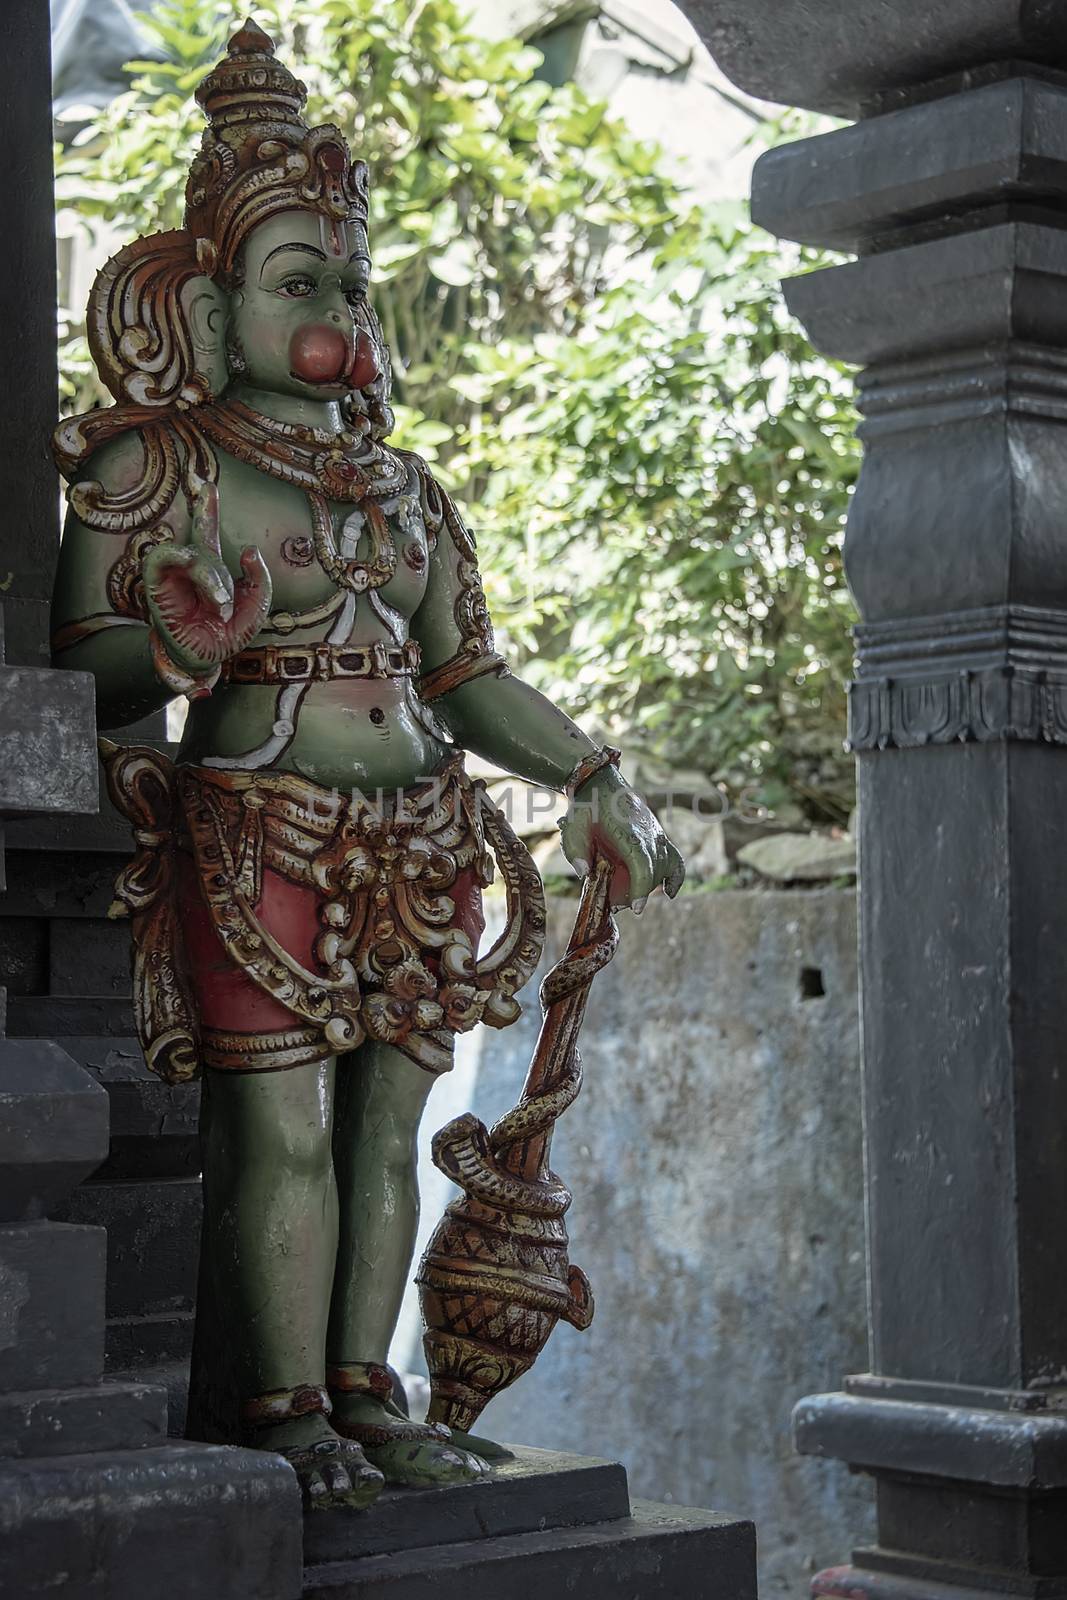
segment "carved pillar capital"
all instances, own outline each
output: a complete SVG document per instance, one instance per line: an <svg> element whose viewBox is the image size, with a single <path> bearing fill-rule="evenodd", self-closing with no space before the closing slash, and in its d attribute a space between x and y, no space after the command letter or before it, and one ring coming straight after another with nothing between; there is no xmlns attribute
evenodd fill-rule
<svg viewBox="0 0 1067 1600"><path fill-rule="evenodd" d="M678 0L722 69L741 88L761 98L847 117L866 115L940 90L945 82L990 77L1021 61L1059 69L1067 64L1067 0L940 0L936 6L916 6L912 0L878 0L858 5L855 0Z"/></svg>

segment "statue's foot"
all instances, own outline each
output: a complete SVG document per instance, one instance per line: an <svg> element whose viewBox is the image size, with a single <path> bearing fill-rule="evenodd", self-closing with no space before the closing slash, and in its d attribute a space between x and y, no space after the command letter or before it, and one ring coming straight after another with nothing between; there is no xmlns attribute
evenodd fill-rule
<svg viewBox="0 0 1067 1600"><path fill-rule="evenodd" d="M406 1418L392 1404L366 1395L347 1394L336 1397L332 1419L333 1427L345 1438L357 1442L370 1462L381 1472L388 1483L410 1487L437 1487L481 1480L491 1475L488 1463L471 1451L456 1445L448 1429L439 1424L415 1423Z"/></svg>
<svg viewBox="0 0 1067 1600"><path fill-rule="evenodd" d="M505 1446L489 1439L457 1429L451 1428L451 1434L453 1443L491 1464L515 1460L514 1452Z"/></svg>
<svg viewBox="0 0 1067 1600"><path fill-rule="evenodd" d="M387 1367L378 1363L348 1361L329 1365L327 1375L333 1407L332 1424L337 1433L359 1444L372 1464L380 1470L388 1483L410 1487L434 1487L483 1480L491 1473L487 1461L454 1443L449 1429L440 1424L414 1422L404 1415L393 1399L393 1376Z"/></svg>
<svg viewBox="0 0 1067 1600"><path fill-rule="evenodd" d="M279 1454L292 1465L299 1480L305 1511L342 1508L362 1510L374 1502L384 1486L385 1479L381 1471L371 1463L358 1444L340 1436L319 1413L255 1430L255 1447Z"/></svg>

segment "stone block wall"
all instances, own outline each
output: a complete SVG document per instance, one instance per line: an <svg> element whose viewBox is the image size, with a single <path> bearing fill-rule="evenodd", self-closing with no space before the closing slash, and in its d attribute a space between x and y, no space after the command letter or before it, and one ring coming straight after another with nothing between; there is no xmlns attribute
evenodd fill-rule
<svg viewBox="0 0 1067 1600"><path fill-rule="evenodd" d="M130 830L101 789L96 817L22 818L8 824L7 887L0 895L0 967L8 979L7 1030L9 1038L55 1038L108 1094L110 1105L110 1150L107 1161L55 1213L57 1220L107 1228L107 1300L106 1365L109 1373L148 1374L171 1393L171 1430L180 1432L184 1418L186 1362L191 1348L201 1205L197 1129L199 1085L168 1086L147 1072L134 1031L131 996L129 922L107 920L117 874L130 855Z"/></svg>

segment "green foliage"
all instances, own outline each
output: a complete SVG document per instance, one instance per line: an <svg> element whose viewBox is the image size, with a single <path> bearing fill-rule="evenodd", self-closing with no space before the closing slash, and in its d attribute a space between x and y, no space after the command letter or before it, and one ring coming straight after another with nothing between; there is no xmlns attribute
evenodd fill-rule
<svg viewBox="0 0 1067 1600"><path fill-rule="evenodd" d="M464 342L576 324L597 290L607 240L628 250L669 237L675 187L659 173L651 155L573 86L554 92L534 77L542 56L519 41L489 42L470 33L454 0L263 0L255 12L286 62L296 62L309 89L308 119L336 122L370 166L377 303L397 364L397 400L440 421L463 413L449 404L448 381L464 362ZM131 89L108 106L59 161L58 196L90 224L97 218L137 234L181 226L185 177L204 125L191 93L221 53L245 7L226 0L164 0L140 21L167 61L130 63Z"/></svg>
<svg viewBox="0 0 1067 1600"><path fill-rule="evenodd" d="M646 273L606 292L588 314L579 337L551 333L470 354L476 373L464 386L498 422L471 432L451 469L479 491L493 609L531 658L531 677L614 734L629 732L661 764L696 769L779 810L791 801L813 820L846 820L852 801L850 762L841 754L851 611L839 561L842 521L857 463L846 380L816 356L781 308L775 285L782 261L735 207L711 218L692 213L646 266Z"/></svg>
<svg viewBox="0 0 1067 1600"><path fill-rule="evenodd" d="M516 664L573 711L666 766L684 766L777 807L798 803L811 820L843 819L851 803L849 764L841 756L849 610L840 567L841 522L856 461L847 388L839 373L814 356L779 304L782 254L732 206L696 211L668 174L657 149L637 142L573 85L554 91L535 77L541 56L519 41L489 42L473 36L454 0L261 0L256 13L309 85L311 119L336 121L372 169L376 302L394 353L400 441L427 453L463 499L480 537L489 599ZM203 124L191 96L241 12L223 0L164 0L143 22L166 61L132 63L130 87L59 158L59 201L90 229L104 221L128 235L180 225L184 177ZM97 398L83 353L72 340L65 368L67 404L80 408Z"/></svg>

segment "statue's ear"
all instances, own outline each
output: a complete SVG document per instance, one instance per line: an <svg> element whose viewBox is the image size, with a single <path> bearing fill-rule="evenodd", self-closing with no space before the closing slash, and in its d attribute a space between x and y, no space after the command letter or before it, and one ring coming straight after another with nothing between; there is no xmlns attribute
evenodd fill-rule
<svg viewBox="0 0 1067 1600"><path fill-rule="evenodd" d="M180 298L193 349L195 372L205 381L212 396L220 394L226 386L229 376L225 354L226 330L229 308L226 294L210 277L196 274L183 285Z"/></svg>

